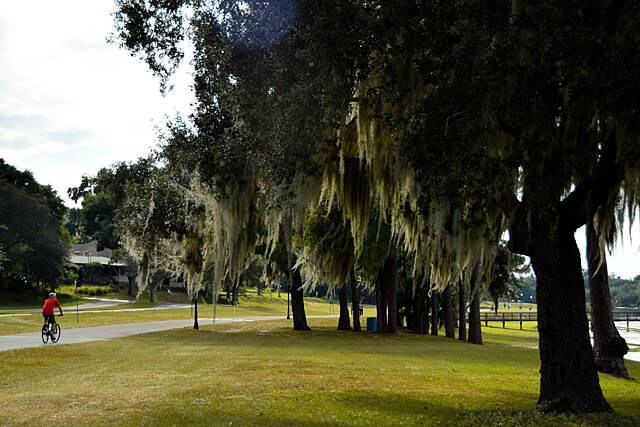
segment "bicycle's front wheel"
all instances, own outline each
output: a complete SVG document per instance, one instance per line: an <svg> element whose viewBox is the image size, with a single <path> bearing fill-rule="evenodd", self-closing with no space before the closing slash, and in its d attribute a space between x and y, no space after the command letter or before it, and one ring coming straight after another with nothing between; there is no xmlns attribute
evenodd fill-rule
<svg viewBox="0 0 640 427"><path fill-rule="evenodd" d="M47 325L44 325L42 329L42 339L43 343L47 343L49 338L48 329Z"/></svg>
<svg viewBox="0 0 640 427"><path fill-rule="evenodd" d="M51 333L51 339L53 343L55 343L59 341L61 333L61 329L59 325L57 323L53 325Z"/></svg>

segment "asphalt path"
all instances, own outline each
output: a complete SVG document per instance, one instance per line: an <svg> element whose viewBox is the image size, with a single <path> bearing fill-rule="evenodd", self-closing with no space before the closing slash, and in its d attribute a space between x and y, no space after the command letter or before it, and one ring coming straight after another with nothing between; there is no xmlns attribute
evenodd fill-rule
<svg viewBox="0 0 640 427"><path fill-rule="evenodd" d="M186 319L182 320L173 320L119 324L82 328L62 329L60 342L44 344L41 339L41 332L35 332L12 335L0 336L0 351L5 351L46 346L74 344L96 341L101 341L135 335L188 327L193 327L194 319ZM284 316L254 316L250 317L216 318L216 324L286 319ZM199 318L199 324L204 326L212 323L212 318ZM326 316L306 316L310 318L321 318L338 317L333 315Z"/></svg>
<svg viewBox="0 0 640 427"><path fill-rule="evenodd" d="M135 301L129 300L109 299L103 298L85 297L85 299L91 300L91 302L78 305L78 309L90 309L101 308L120 305L129 304ZM0 310L0 313L22 313L27 312L31 313L36 312L41 312L42 308L30 309L4 309ZM62 310L71 310L72 308L75 310L75 305L65 305Z"/></svg>
<svg viewBox="0 0 640 427"><path fill-rule="evenodd" d="M146 322L140 322L81 328L72 328L63 330L61 340L55 345L72 344L106 340L153 332L189 327L193 326L193 319L184 319L182 320L173 320ZM53 345L42 343L40 331L20 334L0 336L0 351L47 346ZM625 339L632 350L640 348L640 332L636 331L640 329L640 322L630 322L630 328L635 330L626 331L626 322L616 322L619 333ZM281 316L255 316L251 317L216 318L216 324L285 319ZM113 310L106 311L131 311L167 309L189 307L189 305L171 304L150 308ZM640 362L640 351L630 351L624 358L626 359ZM200 318L199 323L203 325L212 323L212 318ZM338 317L333 315L325 316L307 316L311 318L319 318ZM125 300L102 300L102 301L120 302Z"/></svg>

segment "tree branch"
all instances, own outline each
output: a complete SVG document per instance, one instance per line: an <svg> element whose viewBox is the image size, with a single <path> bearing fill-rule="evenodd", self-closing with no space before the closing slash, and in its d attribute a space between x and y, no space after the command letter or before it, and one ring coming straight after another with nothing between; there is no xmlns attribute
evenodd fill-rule
<svg viewBox="0 0 640 427"><path fill-rule="evenodd" d="M615 131L611 130L602 148L602 153L595 174L577 185L573 192L560 203L560 214L561 226L573 231L585 224L593 214L607 199L614 190L619 187L623 179L623 169L620 164L616 162L617 146Z"/></svg>

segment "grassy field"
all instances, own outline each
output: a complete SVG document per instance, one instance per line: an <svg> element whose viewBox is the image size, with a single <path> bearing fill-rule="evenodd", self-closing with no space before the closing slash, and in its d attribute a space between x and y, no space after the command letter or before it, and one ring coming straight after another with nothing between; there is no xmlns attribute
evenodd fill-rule
<svg viewBox="0 0 640 427"><path fill-rule="evenodd" d="M509 313L516 312L521 312L525 313L530 312L537 312L537 304L533 303L510 303L505 308L505 303L501 302L498 306L498 314L505 312ZM481 312L492 312L493 303L485 301L481 302Z"/></svg>
<svg viewBox="0 0 640 427"><path fill-rule="evenodd" d="M20 295L9 292L3 292L0 297L0 310L10 310L31 309L42 308L45 298L39 295L31 293L24 295ZM63 307L74 305L76 304L75 295L67 294L58 294L58 298ZM81 296L80 295L79 302L86 302L90 301Z"/></svg>
<svg viewBox="0 0 640 427"><path fill-rule="evenodd" d="M601 382L605 395L618 415L581 416L545 415L535 411L539 379L535 332L488 328L483 330L485 345L477 346L443 338L405 334L383 336L335 331L336 319L310 319L312 332L293 332L288 321L203 326L202 330L183 329L107 341L69 346L55 346L0 353L0 425L94 425L184 425L391 425L640 425L640 384L602 375ZM640 364L627 362L632 375L640 378Z"/></svg>
<svg viewBox="0 0 640 427"><path fill-rule="evenodd" d="M109 307L98 310L90 310L98 312L79 313L79 320L77 324L74 306L64 310L65 316L57 318L63 329L123 323L165 320L186 319L193 318L193 312L191 308L149 311L117 311L122 309L141 308L153 308L158 304L145 301L139 301L131 304ZM216 312L216 317L275 316L286 316L287 312L286 299L253 296L248 298L242 297L236 309L229 305L217 305ZM41 313L20 313L16 316L0 316L0 335L5 335L39 331L43 322ZM305 310L308 315L327 315L332 314L328 304L308 297L305 303ZM199 305L199 318L211 318L213 314L213 307L209 304ZM375 308L367 308L364 315L375 316ZM334 314L338 314L338 309L334 306Z"/></svg>

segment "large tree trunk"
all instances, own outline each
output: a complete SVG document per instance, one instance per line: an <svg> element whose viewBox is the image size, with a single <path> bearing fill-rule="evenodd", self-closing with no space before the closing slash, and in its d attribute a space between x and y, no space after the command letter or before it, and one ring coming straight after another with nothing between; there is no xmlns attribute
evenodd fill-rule
<svg viewBox="0 0 640 427"><path fill-rule="evenodd" d="M127 276L129 288L128 286L128 296L133 297L137 296L136 276Z"/></svg>
<svg viewBox="0 0 640 427"><path fill-rule="evenodd" d="M388 318L386 330L389 333L394 334L398 332L398 321L397 298L398 274L397 258L394 254L390 254L385 261L385 273L387 293L388 311Z"/></svg>
<svg viewBox="0 0 640 427"><path fill-rule="evenodd" d="M358 287L355 276L355 272L352 267L350 274L351 290L352 303L353 317L353 332L361 332L360 318L359 305Z"/></svg>
<svg viewBox="0 0 640 427"><path fill-rule="evenodd" d="M434 288L431 292L431 298L430 296L431 302L431 336L437 336L438 334L439 319L438 316L439 308L439 304L438 291Z"/></svg>
<svg viewBox="0 0 640 427"><path fill-rule="evenodd" d="M375 285L376 297L377 319L377 329L378 333L382 334L386 331L387 323L387 319L386 315L387 311L387 302L386 293L387 295L386 286L384 268L381 267L378 272L378 276Z"/></svg>
<svg viewBox="0 0 640 427"><path fill-rule="evenodd" d="M154 302L155 299L154 296L155 282L152 281L149 286L150 296L150 302Z"/></svg>
<svg viewBox="0 0 640 427"><path fill-rule="evenodd" d="M545 238L547 233L531 233L539 239L530 246L530 258L537 280L537 292L539 343L541 366L540 370L541 376L539 406L545 409L557 411L607 411L611 409L602 394L589 337L585 303L584 283L582 278L580 255L572 232L557 232L554 239Z"/></svg>
<svg viewBox="0 0 640 427"><path fill-rule="evenodd" d="M298 269L294 269L292 273L291 301L294 327L294 330L304 331L312 329L307 324L306 316L305 312L303 295L304 291L302 287L302 281L300 273Z"/></svg>
<svg viewBox="0 0 640 427"><path fill-rule="evenodd" d="M429 294L428 293L427 285L425 283L423 293L424 291L424 310L423 314L424 322L424 333L425 335L429 334L430 328L430 318L429 314L431 305L431 298Z"/></svg>
<svg viewBox="0 0 640 427"><path fill-rule="evenodd" d="M468 342L480 345L482 344L481 322L480 315L480 296L481 292L480 288L479 265L475 265L471 278L470 289L470 298L469 321L469 325Z"/></svg>
<svg viewBox="0 0 640 427"><path fill-rule="evenodd" d="M458 339L462 341L467 341L466 318L466 304L464 288L464 282L461 278L458 282L458 292L459 328L459 332Z"/></svg>
<svg viewBox="0 0 640 427"><path fill-rule="evenodd" d="M451 293L451 287L449 284L443 291L443 313L445 329L445 334L447 338L455 339L455 323L453 315L453 311Z"/></svg>
<svg viewBox="0 0 640 427"><path fill-rule="evenodd" d="M417 290L416 295L416 309L417 327L416 329L419 334L424 335L427 333L428 326L425 321L425 318L427 314L426 305L426 286L423 282Z"/></svg>
<svg viewBox="0 0 640 427"><path fill-rule="evenodd" d="M345 283L338 291L339 296L340 312L339 321L337 329L340 330L349 331L351 330L349 314L347 295L347 284Z"/></svg>
<svg viewBox="0 0 640 427"><path fill-rule="evenodd" d="M233 306L237 306L238 302L239 285L237 283L233 286L232 295L232 301L231 301Z"/></svg>
<svg viewBox="0 0 640 427"><path fill-rule="evenodd" d="M587 224L587 241L588 279L589 283L594 344L593 348L595 365L598 371L627 379L632 379L624 363L623 357L629 351L625 339L620 336L613 320L612 307L608 279L606 256L600 252L597 233L591 221Z"/></svg>

